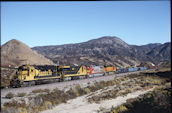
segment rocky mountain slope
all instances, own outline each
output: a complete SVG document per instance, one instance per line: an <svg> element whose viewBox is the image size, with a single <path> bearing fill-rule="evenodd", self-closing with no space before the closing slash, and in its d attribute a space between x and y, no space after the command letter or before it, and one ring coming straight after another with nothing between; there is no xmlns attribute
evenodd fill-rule
<svg viewBox="0 0 172 113"><path fill-rule="evenodd" d="M5 67L11 65L11 67L19 66L23 64L30 64L43 65L47 65L45 64L49 65L54 63L50 60L39 54L31 49L30 48L30 47L21 42L17 40L14 39L9 41L8 42L1 46L1 64L2 68L4 65Z"/></svg>
<svg viewBox="0 0 172 113"><path fill-rule="evenodd" d="M91 40L86 42L73 44L58 45L52 46L39 46L32 48L34 50L48 58L52 60L54 63L64 65L73 65L75 64L80 65L84 64L85 65L91 65L89 64L98 65L115 65L118 67L126 67L131 66L138 65L142 62L146 62L147 61L152 62L156 64L160 61L165 61L170 60L170 50L171 42L170 42L163 44L157 43L144 45L140 46L134 45L130 45L123 41L119 38L114 36L113 37L109 36L105 36L100 38Z"/></svg>
<svg viewBox="0 0 172 113"><path fill-rule="evenodd" d="M151 51L146 54L151 57L149 58L154 62L160 62L169 61L170 58L171 60L171 44L172 43L168 42L166 43L165 43L161 45L157 46L151 50Z"/></svg>

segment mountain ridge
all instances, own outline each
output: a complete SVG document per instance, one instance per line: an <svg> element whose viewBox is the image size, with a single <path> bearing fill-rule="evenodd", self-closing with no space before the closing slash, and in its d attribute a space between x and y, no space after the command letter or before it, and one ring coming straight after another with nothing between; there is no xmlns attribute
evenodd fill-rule
<svg viewBox="0 0 172 113"><path fill-rule="evenodd" d="M78 64L79 65L85 64L104 65L108 64L111 65L115 65L118 67L125 67L133 65L138 65L139 63L148 61L157 64L158 62L157 60L153 60L153 58L151 58L155 55L150 55L146 53L150 53L152 49L159 46L160 46L164 45L160 43L152 43L144 45L139 46L137 45L132 45L128 44L119 38L115 36L104 36L99 38L90 40L89 41L73 44L69 44L50 46L45 46L33 47L32 49L43 55L47 58L51 59L54 63L58 63L66 65ZM170 59L168 55L166 59ZM161 57L162 62L163 61L163 57ZM172 44L169 41L170 45L167 46L169 46ZM169 50L165 52L169 52ZM157 51L159 50L154 50Z"/></svg>

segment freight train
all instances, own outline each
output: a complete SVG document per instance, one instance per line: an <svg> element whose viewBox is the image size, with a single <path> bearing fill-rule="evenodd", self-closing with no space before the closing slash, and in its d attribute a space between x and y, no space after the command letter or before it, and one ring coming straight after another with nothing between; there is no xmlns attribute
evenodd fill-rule
<svg viewBox="0 0 172 113"><path fill-rule="evenodd" d="M114 66L97 66L91 65L87 66L81 65L83 66L63 66L45 65L23 65L19 67L17 72L16 73L16 74L10 82L10 87L22 87L34 85L51 82L65 81L70 80L81 79L93 77L109 75L109 74L120 73L136 71L148 69L145 67L136 67L130 68L116 69L116 67Z"/></svg>
<svg viewBox="0 0 172 113"><path fill-rule="evenodd" d="M94 65L86 66L62 66L44 65L23 65L19 67L17 72L16 73L16 74L10 82L10 86L13 87L31 86L32 85L44 83L50 82L63 81L70 80L81 79L90 77L101 76L108 74L111 72L113 73L116 72L116 67L112 66L92 66Z"/></svg>

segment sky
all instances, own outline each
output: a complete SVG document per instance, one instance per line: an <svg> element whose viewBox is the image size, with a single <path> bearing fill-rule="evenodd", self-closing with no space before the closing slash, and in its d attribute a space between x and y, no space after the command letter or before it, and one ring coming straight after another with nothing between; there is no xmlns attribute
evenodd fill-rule
<svg viewBox="0 0 172 113"><path fill-rule="evenodd" d="M58 1L54 2L7 2L1 2L1 45L12 39L16 39L26 44L31 47L39 46L52 45L56 45L76 43L85 42L89 40L99 38L103 36L116 36L120 38L124 41L129 44L138 45L142 45L150 43L160 43L171 42L171 25L170 0L164 1L80 1L62 2Z"/></svg>

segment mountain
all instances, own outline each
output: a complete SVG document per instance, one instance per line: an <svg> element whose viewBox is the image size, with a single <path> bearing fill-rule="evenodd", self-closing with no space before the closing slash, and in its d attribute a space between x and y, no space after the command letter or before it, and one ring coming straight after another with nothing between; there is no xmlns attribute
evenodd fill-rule
<svg viewBox="0 0 172 113"><path fill-rule="evenodd" d="M172 43L168 42L166 43L165 43L162 45L157 46L151 50L151 51L146 54L149 56L150 56L150 59L153 60L151 61L156 63L160 62L169 61L170 58L171 60L171 44Z"/></svg>
<svg viewBox="0 0 172 113"><path fill-rule="evenodd" d="M135 45L130 45L132 46L133 54L135 55L135 59L136 58L140 61L144 62L148 61L156 64L158 62L154 62L151 57L151 55L150 57L147 53L151 51L153 48L158 47L161 45L162 45L164 44L156 43L152 43L148 44L139 46Z"/></svg>
<svg viewBox="0 0 172 113"><path fill-rule="evenodd" d="M1 64L2 68L4 65L5 67L10 65L12 67L19 66L23 64L29 64L44 65L48 64L47 65L53 64L53 62L41 55L34 51L28 46L21 42L17 40L13 39L9 41L8 42L1 46Z"/></svg>
<svg viewBox="0 0 172 113"><path fill-rule="evenodd" d="M114 65L118 67L126 67L131 66L138 65L142 62L144 62L148 61L154 63L158 63L159 57L161 58L161 61L170 60L170 50L169 50L171 43L165 44L156 43L139 46L135 45L130 45L125 42L119 38L114 36L105 36L97 39L90 40L86 42L73 44L58 45L52 46L41 46L33 47L32 49L43 55L47 58L52 60L54 63L62 65L73 65L75 64L80 65L84 64L85 65L91 65L89 64L98 65ZM163 55L161 55L156 59L153 58L155 57L157 52L159 52ZM163 50L163 45L167 45L166 49L165 50L165 46ZM159 49L162 48L161 50Z"/></svg>

